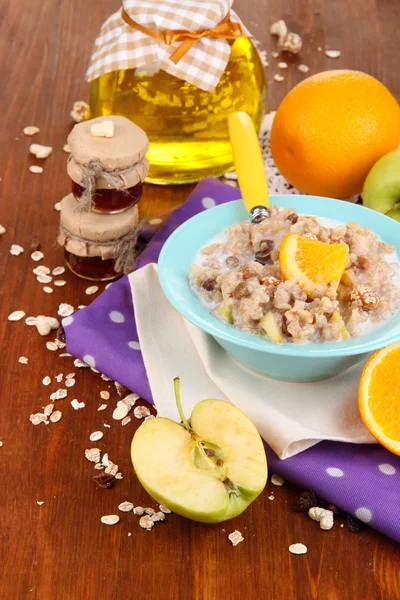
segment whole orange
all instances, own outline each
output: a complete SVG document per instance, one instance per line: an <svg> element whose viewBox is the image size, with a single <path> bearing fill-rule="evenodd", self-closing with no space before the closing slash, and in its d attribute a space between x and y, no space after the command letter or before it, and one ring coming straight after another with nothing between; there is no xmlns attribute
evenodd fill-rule
<svg viewBox="0 0 400 600"><path fill-rule="evenodd" d="M339 198L347 198L362 191L364 181L370 170L379 158L398 147L400 142L400 108L398 102L384 85L373 77L363 72L347 70L333 70L320 73L303 80L288 93L277 110L271 132L271 151L276 165L283 176L294 186L304 193Z"/></svg>

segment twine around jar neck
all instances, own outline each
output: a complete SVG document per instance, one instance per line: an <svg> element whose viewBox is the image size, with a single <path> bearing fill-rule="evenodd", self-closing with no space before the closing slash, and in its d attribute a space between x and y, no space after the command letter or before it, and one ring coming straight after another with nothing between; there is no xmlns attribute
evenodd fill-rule
<svg viewBox="0 0 400 600"><path fill-rule="evenodd" d="M91 246L99 247L103 246L114 247L113 257L115 261L115 271L127 275L135 270L138 253L136 249L137 240L147 221L146 215L138 224L137 226L121 237L110 241L97 242L74 235L60 223L60 233L64 235L66 240L71 239L85 244L87 249Z"/></svg>
<svg viewBox="0 0 400 600"><path fill-rule="evenodd" d="M82 173L80 184L84 189L75 209L78 212L89 213L92 209L93 197L97 188L97 182L99 179L103 179L108 183L111 188L120 189L124 184L123 176L137 169L137 164L124 169L111 171L106 171L101 164L98 158L93 158L85 165L78 163Z"/></svg>
<svg viewBox="0 0 400 600"><path fill-rule="evenodd" d="M138 23L128 15L124 8L121 8L121 15L124 21L134 29L168 45L172 45L176 42L183 42L174 51L169 58L176 65L187 53L197 41L203 38L231 40L239 38L243 35L242 29L240 24L230 20L229 12L222 21L212 28L199 31L171 29L160 32L156 30Z"/></svg>

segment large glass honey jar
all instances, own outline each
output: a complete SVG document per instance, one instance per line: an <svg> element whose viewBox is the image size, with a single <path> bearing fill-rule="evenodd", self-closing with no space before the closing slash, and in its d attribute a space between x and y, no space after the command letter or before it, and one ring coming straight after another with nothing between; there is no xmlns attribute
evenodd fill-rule
<svg viewBox="0 0 400 600"><path fill-rule="evenodd" d="M233 168L233 162L228 132L227 119L231 112L243 111L249 114L258 129L265 110L265 74L258 51L249 37L242 36L230 42L230 58L217 86L211 93L156 67L155 63L137 68L121 69L106 73L93 80L90 85L90 98L91 116L122 115L132 120L147 133L150 143L150 149L147 156L150 162L150 170L146 181L157 183L185 183L198 181L207 176L219 176Z"/></svg>

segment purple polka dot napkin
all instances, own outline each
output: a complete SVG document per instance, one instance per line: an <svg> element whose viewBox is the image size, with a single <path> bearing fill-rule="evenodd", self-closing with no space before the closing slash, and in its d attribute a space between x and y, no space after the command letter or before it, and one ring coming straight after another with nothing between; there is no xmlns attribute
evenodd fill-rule
<svg viewBox="0 0 400 600"><path fill-rule="evenodd" d="M348 444L336 442L321 442L311 448L286 460L280 460L270 448L266 446L270 472L278 474L305 489L312 489L321 497L397 541L400 541L400 459L377 444ZM152 402L150 388L140 349L130 286L127 277L123 277L108 288L89 306L64 319L68 351L72 354L141 395L145 400ZM143 235L147 243L138 261L138 268L157 261L162 245L171 233L183 222L194 215L213 206L240 198L239 190L208 177L199 184L184 204L172 212L151 221Z"/></svg>

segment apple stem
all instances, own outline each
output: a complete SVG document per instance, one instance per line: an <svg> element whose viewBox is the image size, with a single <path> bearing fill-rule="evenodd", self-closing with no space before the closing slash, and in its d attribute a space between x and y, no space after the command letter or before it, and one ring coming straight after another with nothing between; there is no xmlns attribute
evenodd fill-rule
<svg viewBox="0 0 400 600"><path fill-rule="evenodd" d="M175 397L176 403L181 420L186 430L189 432L191 431L191 428L184 414L182 407L180 396L180 379L181 378L178 377L174 378L174 387Z"/></svg>

